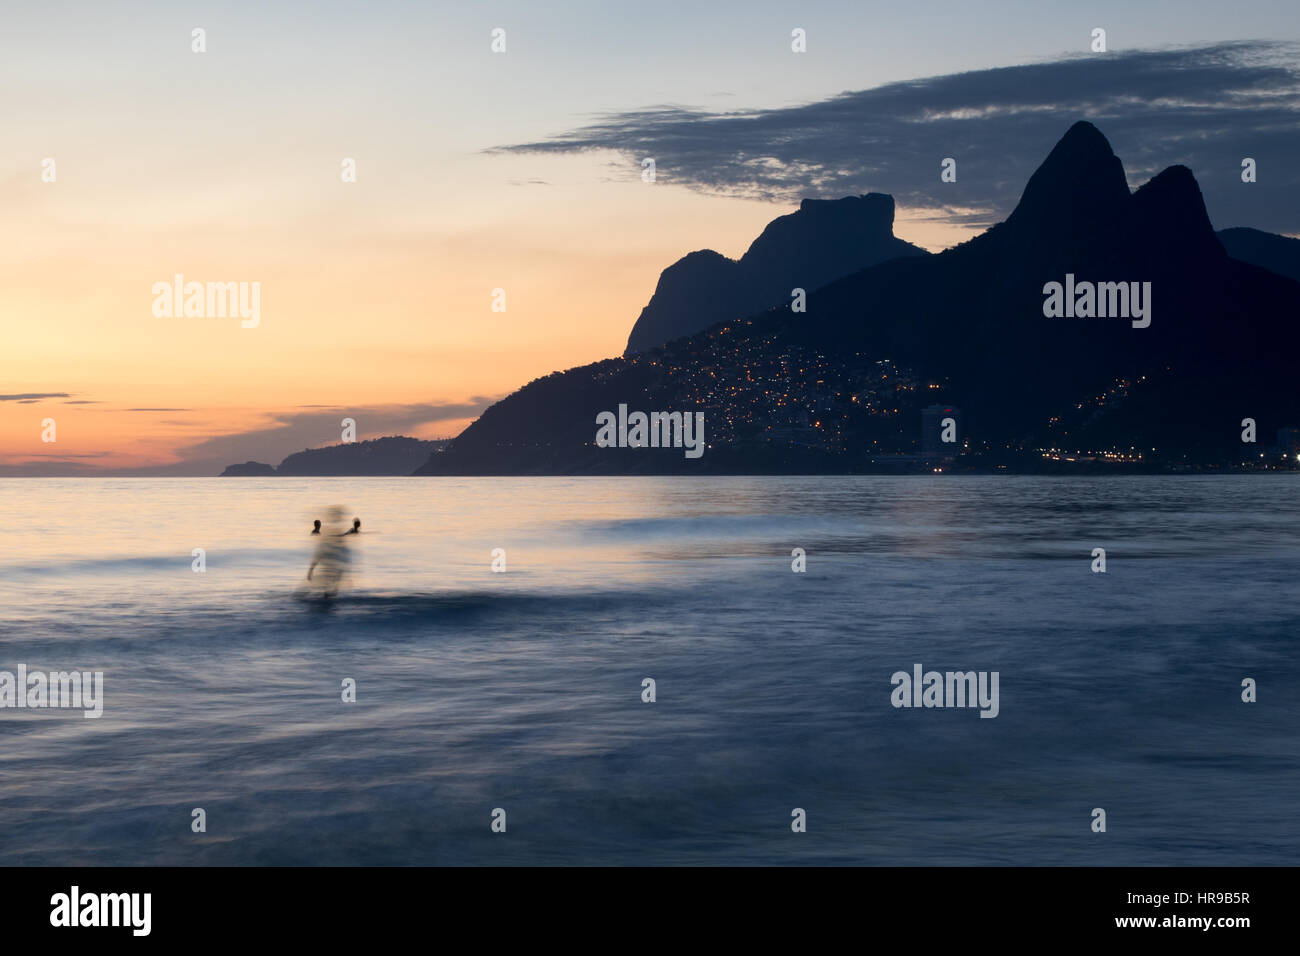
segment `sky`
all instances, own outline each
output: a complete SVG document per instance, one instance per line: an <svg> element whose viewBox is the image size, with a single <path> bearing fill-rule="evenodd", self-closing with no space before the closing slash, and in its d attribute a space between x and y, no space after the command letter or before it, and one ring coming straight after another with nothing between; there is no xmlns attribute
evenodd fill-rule
<svg viewBox="0 0 1300 956"><path fill-rule="evenodd" d="M738 257L771 219L794 210L800 197L887 191L897 199L896 235L938 252L1007 215L1027 176L1074 119L1091 118L1111 140L1135 188L1165 165L1183 161L1198 175L1215 226L1246 225L1300 235L1296 58L1300 12L1289 2L967 3L628 3L226 2L7 4L0 36L0 198L0 474L213 474L250 458L274 464L290 452L340 441L342 418L355 419L359 436L452 437L492 401L547 373L619 354L662 269L695 248ZM156 316L154 285L180 274L188 281L260 283L260 321L251 329L232 316ZM1240 188L1240 157L1259 160L1258 189ZM957 157L958 182L941 188L939 160ZM1107 52L1090 51L1095 26L1107 30ZM807 53L791 52L792 29L806 30ZM656 182L642 182L642 157L656 158ZM491 51L493 29L505 29L505 53ZM193 29L205 30L205 52L193 52ZM356 182L340 177L347 158L355 160Z"/></svg>

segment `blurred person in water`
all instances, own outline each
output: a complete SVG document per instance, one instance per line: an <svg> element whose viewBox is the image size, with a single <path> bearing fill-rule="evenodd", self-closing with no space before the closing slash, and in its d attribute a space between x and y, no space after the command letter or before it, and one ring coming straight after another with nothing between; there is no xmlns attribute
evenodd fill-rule
<svg viewBox="0 0 1300 956"><path fill-rule="evenodd" d="M333 507L328 510L325 526L320 535L306 578L318 587L322 596L332 598L346 585L351 563L348 541L348 535L356 532L359 519L351 532L343 528L343 508Z"/></svg>

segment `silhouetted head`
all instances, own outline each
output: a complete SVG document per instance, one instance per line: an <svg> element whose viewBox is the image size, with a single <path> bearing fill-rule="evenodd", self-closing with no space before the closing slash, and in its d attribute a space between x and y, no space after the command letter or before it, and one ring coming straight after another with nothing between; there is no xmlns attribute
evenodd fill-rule
<svg viewBox="0 0 1300 956"><path fill-rule="evenodd" d="M315 519L312 534L319 534L321 527L321 523L320 519Z"/></svg>
<svg viewBox="0 0 1300 956"><path fill-rule="evenodd" d="M361 524L361 522L359 518L354 517L353 524L353 528L352 528L354 532L359 532Z"/></svg>

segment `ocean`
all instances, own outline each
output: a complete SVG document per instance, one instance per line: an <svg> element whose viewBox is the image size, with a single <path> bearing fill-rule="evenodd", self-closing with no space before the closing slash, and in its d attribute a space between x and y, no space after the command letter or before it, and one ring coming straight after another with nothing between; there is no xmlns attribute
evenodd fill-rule
<svg viewBox="0 0 1300 956"><path fill-rule="evenodd" d="M900 477L199 479L0 479L0 670L103 672L102 717L71 709L0 708L0 865L337 865L887 864L898 865L1295 865L1300 863L1300 664L1294 642L1300 622L1300 480L1297 476L1068 478L929 476ZM997 717L971 707L894 707L892 674L923 670L998 672ZM308 531L334 505L362 519L361 533L342 540L353 573L333 601L301 599L315 543ZM1106 549L1106 573L1093 572L1093 548ZM793 549L804 549L807 571L792 572ZM1257 702L1243 702L1243 680L1256 681ZM1105 810L1106 832L1094 832L1094 809Z"/></svg>

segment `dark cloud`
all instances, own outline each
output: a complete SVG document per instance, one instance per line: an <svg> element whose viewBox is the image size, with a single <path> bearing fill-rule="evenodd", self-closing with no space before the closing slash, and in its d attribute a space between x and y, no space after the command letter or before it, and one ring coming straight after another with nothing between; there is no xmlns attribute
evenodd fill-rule
<svg viewBox="0 0 1300 956"><path fill-rule="evenodd" d="M21 464L12 465L0 464L0 477L58 477L99 476L106 473L94 464L94 460L106 457L106 452L80 454L33 453L22 456L26 460Z"/></svg>
<svg viewBox="0 0 1300 956"><path fill-rule="evenodd" d="M641 157L655 158L657 180L715 193L787 201L807 196L827 198L870 191L891 192L902 206L945 208L944 218L985 226L1009 214L1029 175L1073 122L1088 118L1109 138L1135 187L1169 164L1184 163L1196 172L1215 226L1249 225L1280 232L1300 232L1300 79L1295 44L1259 41L1226 43L1196 48L1081 55L1044 63L983 70L890 84L792 108L718 112L668 106L607 115L590 124L541 141L497 147L498 152L560 152L613 149L628 158L628 178L639 178ZM957 183L940 183L940 162L946 156L958 160ZM1259 182L1244 185L1239 177L1244 156L1257 160Z"/></svg>
<svg viewBox="0 0 1300 956"><path fill-rule="evenodd" d="M245 432L208 438L179 450L184 460L181 464L144 470L149 474L204 475L219 474L227 465L252 460L276 465L292 452L338 443L341 439L342 417L355 419L358 439L405 434L423 426L475 417L500 397L472 396L468 401L457 403L430 403L365 407L347 406L310 406L311 410L279 415L274 424Z"/></svg>
<svg viewBox="0 0 1300 956"><path fill-rule="evenodd" d="M137 407L124 409L125 411L132 412L185 412L193 410L186 408L159 408Z"/></svg>
<svg viewBox="0 0 1300 956"><path fill-rule="evenodd" d="M29 393L7 394L0 394L0 401L13 401L23 403L38 401L51 398L68 398L70 393Z"/></svg>

